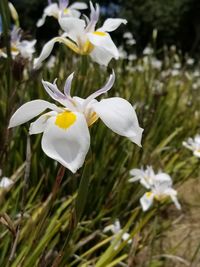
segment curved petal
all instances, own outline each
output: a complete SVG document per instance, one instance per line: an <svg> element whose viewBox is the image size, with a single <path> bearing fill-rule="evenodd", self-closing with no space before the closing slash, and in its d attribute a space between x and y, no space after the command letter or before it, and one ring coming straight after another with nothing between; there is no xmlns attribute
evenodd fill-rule
<svg viewBox="0 0 200 267"><path fill-rule="evenodd" d="M127 20L126 19L114 18L108 18L110 19L106 19L102 27L97 30L99 31L106 32L110 32L116 30L123 22L123 24L127 24Z"/></svg>
<svg viewBox="0 0 200 267"><path fill-rule="evenodd" d="M122 136L128 137L130 140L140 146L141 146L141 141L143 129L139 127L137 116L135 111L133 107L129 102L122 98L117 97L113 97L113 98L104 99L99 102L93 104L92 106L94 110L101 119L106 125L108 127L113 131L118 134Z"/></svg>
<svg viewBox="0 0 200 267"><path fill-rule="evenodd" d="M40 116L37 120L30 124L29 133L30 135L35 134L37 134L41 133L45 130L46 124L49 118L53 116L56 116L57 114L57 112L53 111L46 113Z"/></svg>
<svg viewBox="0 0 200 267"><path fill-rule="evenodd" d="M59 9L57 3L55 3L48 5L44 10L44 12L41 19L39 19L36 25L38 27L44 26L43 25L45 22L47 16L52 16L56 18L58 17Z"/></svg>
<svg viewBox="0 0 200 267"><path fill-rule="evenodd" d="M200 151L198 150L199 151L195 150L193 153L193 155L199 158L200 158Z"/></svg>
<svg viewBox="0 0 200 267"><path fill-rule="evenodd" d="M69 75L65 83L64 89L64 93L66 96L70 96L71 86L73 79L74 75L74 71L73 73Z"/></svg>
<svg viewBox="0 0 200 267"><path fill-rule="evenodd" d="M115 81L115 74L114 70L112 70L112 74L110 74L110 76L107 82L102 88L95 92L85 99L84 105L86 106L88 103L97 97L105 93L111 89Z"/></svg>
<svg viewBox="0 0 200 267"><path fill-rule="evenodd" d="M144 194L140 199L140 203L142 207L143 211L147 211L151 206L153 203L154 198L154 194L152 192L148 192Z"/></svg>
<svg viewBox="0 0 200 267"><path fill-rule="evenodd" d="M113 54L101 47L95 47L90 54L91 57L93 61L99 64L107 67L109 63L113 57Z"/></svg>
<svg viewBox="0 0 200 267"><path fill-rule="evenodd" d="M177 191L172 188L168 189L166 193L171 197L171 199L175 205L177 209L179 209L180 211L181 207L181 206L177 198Z"/></svg>
<svg viewBox="0 0 200 267"><path fill-rule="evenodd" d="M71 9L83 10L88 8L87 4L85 3L80 2L76 2L72 4L68 7Z"/></svg>
<svg viewBox="0 0 200 267"><path fill-rule="evenodd" d="M119 52L117 48L111 38L109 34L107 33L101 32L95 31L97 32L89 33L87 35L89 40L94 46L103 48L111 53L115 59L118 59L119 57Z"/></svg>
<svg viewBox="0 0 200 267"><path fill-rule="evenodd" d="M48 120L47 125L44 131L42 139L42 148L45 153L51 158L57 161L70 170L74 173L83 165L86 155L89 149L90 143L90 137L88 127L84 116L80 113L75 113L69 112L69 114L73 114L76 118L71 125L68 125L68 127L59 127L56 123L57 118L53 117Z"/></svg>
<svg viewBox="0 0 200 267"><path fill-rule="evenodd" d="M41 63L50 55L53 49L55 43L58 42L57 38L54 38L45 44L39 57L34 59L34 64L33 68L36 69L40 68L41 67Z"/></svg>
<svg viewBox="0 0 200 267"><path fill-rule="evenodd" d="M48 108L52 110L58 110L57 106L46 101L42 100L35 100L28 102L21 106L12 116L10 120L8 128L10 128L15 127L24 123L32 119L37 116L41 113Z"/></svg>
<svg viewBox="0 0 200 267"><path fill-rule="evenodd" d="M39 27L43 26L45 22L47 16L48 15L44 13L41 18L37 21L36 26Z"/></svg>
<svg viewBox="0 0 200 267"><path fill-rule="evenodd" d="M66 32L70 39L78 43L80 36L84 34L84 29L86 25L84 20L78 18L70 17L60 17L59 19L59 23L62 29Z"/></svg>

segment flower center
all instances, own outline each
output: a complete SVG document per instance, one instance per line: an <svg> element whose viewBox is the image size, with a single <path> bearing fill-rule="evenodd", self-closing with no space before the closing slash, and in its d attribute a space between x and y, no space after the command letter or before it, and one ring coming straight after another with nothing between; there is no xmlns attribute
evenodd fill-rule
<svg viewBox="0 0 200 267"><path fill-rule="evenodd" d="M60 128L64 129L65 130L67 129L75 123L77 116L73 113L69 111L65 111L65 112L58 114L56 117L55 125L56 125Z"/></svg>

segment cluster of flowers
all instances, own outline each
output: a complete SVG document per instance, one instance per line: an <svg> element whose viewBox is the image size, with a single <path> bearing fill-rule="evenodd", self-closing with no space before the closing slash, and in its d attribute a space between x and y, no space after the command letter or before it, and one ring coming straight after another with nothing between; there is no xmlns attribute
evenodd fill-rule
<svg viewBox="0 0 200 267"><path fill-rule="evenodd" d="M73 79L74 73L68 76L62 93L56 85L56 80L52 83L46 81L42 81L44 88L51 98L60 104L58 106L47 101L38 99L24 104L14 113L10 120L9 128L15 127L22 124L40 115L38 119L30 124L29 134L36 134L43 133L41 144L43 150L46 155L55 160L74 173L83 165L90 146L90 138L89 127L95 123L99 118L104 122L106 126L116 133L127 138L134 143L141 147L141 142L143 129L139 125L137 116L134 108L129 102L122 98L118 97L112 97L98 101L96 98L110 90L114 84L115 78L115 72L113 71L105 85L100 89L93 93L85 99L75 96L71 96L71 86ZM56 42L63 43L73 51L81 56L89 55L92 60L102 65L107 66L112 58L119 59L119 51L112 40L109 33L118 28L120 24L125 24L128 22L122 18L107 19L101 28L95 27L99 19L100 9L98 4L94 7L90 1L90 17L83 15L80 19L80 11L88 7L84 4L79 2L69 5L68 0L59 0L58 4L50 1L37 25L39 27L43 25L47 16L52 16L57 19L64 33L60 36L54 38L45 44L39 57L34 59L34 68L36 69L41 67L44 60L49 57ZM180 205L176 197L176 192L172 187L172 181L170 176L164 173L155 174L152 168L148 167L146 171L135 169L130 172L133 177L130 181L134 181L139 180L149 191L140 200L144 212L152 205L154 199L161 201L167 197L171 197L177 208L180 209ZM132 36L125 36L129 39L133 42ZM39 115L48 109L51 110Z"/></svg>

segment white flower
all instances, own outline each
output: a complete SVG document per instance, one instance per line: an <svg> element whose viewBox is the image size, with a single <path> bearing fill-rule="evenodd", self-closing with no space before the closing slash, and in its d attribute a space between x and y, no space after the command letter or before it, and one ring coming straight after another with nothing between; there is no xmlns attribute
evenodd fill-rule
<svg viewBox="0 0 200 267"><path fill-rule="evenodd" d="M146 47L143 51L143 55L152 55L154 52L154 50L150 47Z"/></svg>
<svg viewBox="0 0 200 267"><path fill-rule="evenodd" d="M150 60L151 66L155 69L156 69L160 70L162 66L162 61L158 60L158 59L153 57L152 59L151 57L151 62Z"/></svg>
<svg viewBox="0 0 200 267"><path fill-rule="evenodd" d="M132 46L136 44L136 43L135 39L128 39L126 42L126 44Z"/></svg>
<svg viewBox="0 0 200 267"><path fill-rule="evenodd" d="M80 17L80 13L81 14L79 10L87 9L87 4L79 2L76 2L71 5L69 5L69 0L61 0L57 1L60 3L52 3L52 1L50 0L48 0L48 6L44 9L43 14L41 19L39 19L36 25L37 27L41 27L45 22L47 16L51 16L59 20L60 16L62 15L72 17Z"/></svg>
<svg viewBox="0 0 200 267"><path fill-rule="evenodd" d="M62 36L53 38L53 39L46 43L39 57L34 60L34 68L40 68L41 64L50 54L56 42L62 43L64 44L76 53L82 55L90 55L93 61L97 62L101 65L107 66L112 58L119 59L119 52L117 48L111 38L108 32L111 32L118 28L122 23L125 24L128 22L126 20L117 18L113 19L107 19L104 23L102 27L95 29L97 23L99 19L99 7L97 4L95 9L90 1L91 14L90 12L90 19L85 16L85 20L72 17L61 16L59 22L62 28L65 32Z"/></svg>
<svg viewBox="0 0 200 267"><path fill-rule="evenodd" d="M14 127L24 123L34 118L47 109L52 110L40 116L35 122L31 123L29 133L34 134L43 133L42 140L42 149L48 156L59 162L74 173L83 165L87 153L90 145L90 136L88 127L94 123L99 117L105 124L105 125L119 135L127 137L133 142L140 146L143 129L139 127L137 116L133 107L129 102L124 99L117 97L115 97L104 99L98 102L95 98L107 92L113 85L115 78L114 71L105 86L85 99L78 97L72 97L70 94L71 85L73 77L72 73L65 82L64 93L59 91L55 82L52 84L43 80L43 85L48 94L59 103L59 107L44 100L37 100L31 101L23 105L15 112L10 121L9 127Z"/></svg>
<svg viewBox="0 0 200 267"><path fill-rule="evenodd" d="M123 38L128 39L134 39L133 36L134 35L130 32L126 32L123 34Z"/></svg>
<svg viewBox="0 0 200 267"><path fill-rule="evenodd" d="M188 58L186 62L187 64L191 66L194 65L195 60L192 58Z"/></svg>
<svg viewBox="0 0 200 267"><path fill-rule="evenodd" d="M104 228L103 232L105 233L110 231L115 235L120 234L118 233L122 232L120 221L118 219L116 220L115 220L114 224L109 225ZM128 240L128 245L129 244L133 243L132 242L131 238L129 241L128 238L129 240L130 234L126 232L124 233L123 234L121 238L125 241ZM120 242L116 245L115 249L117 249L119 247L120 243Z"/></svg>
<svg viewBox="0 0 200 267"><path fill-rule="evenodd" d="M149 167L148 166L146 170L134 169L130 172L134 177L129 180L131 182L140 181L140 183L148 189L150 189L150 191L145 193L140 199L140 201L143 211L147 211L151 206L153 203L154 199L158 201L160 201L164 200L169 197L171 198L171 199L174 203L177 209L181 209L180 203L178 202L177 195L177 191L172 188L172 181L171 177L167 174L162 172L155 174L152 168L153 167Z"/></svg>
<svg viewBox="0 0 200 267"><path fill-rule="evenodd" d="M129 62L130 61L133 61L137 59L137 55L135 54L130 54L128 57Z"/></svg>
<svg viewBox="0 0 200 267"><path fill-rule="evenodd" d="M29 41L27 40L21 40L21 32L20 34L21 29L16 27L14 27L11 33L11 54L13 59L14 59L19 55L25 59L27 59L30 61L32 58L33 53L35 52L35 48L34 48L36 41L36 40ZM0 49L0 57L3 56L1 57L7 58L7 56L6 51Z"/></svg>
<svg viewBox="0 0 200 267"><path fill-rule="evenodd" d="M12 185L13 185L14 182L10 179L7 177L2 177L0 180L0 188L2 188L6 189L10 187ZM0 168L0 178L2 175L2 171Z"/></svg>
<svg viewBox="0 0 200 267"><path fill-rule="evenodd" d="M5 189L10 187L13 183L13 181L7 177L3 177L0 181L0 188L5 188Z"/></svg>
<svg viewBox="0 0 200 267"><path fill-rule="evenodd" d="M133 169L130 171L130 175L133 177L129 179L129 182L134 182L139 181L145 188L150 189L153 184L154 178L155 178L155 174L153 169L152 166L147 166L146 170L142 169Z"/></svg>
<svg viewBox="0 0 200 267"><path fill-rule="evenodd" d="M193 138L188 138L188 140L183 142L183 146L184 146L192 151L193 151L193 155L200 158L200 135L198 134Z"/></svg>

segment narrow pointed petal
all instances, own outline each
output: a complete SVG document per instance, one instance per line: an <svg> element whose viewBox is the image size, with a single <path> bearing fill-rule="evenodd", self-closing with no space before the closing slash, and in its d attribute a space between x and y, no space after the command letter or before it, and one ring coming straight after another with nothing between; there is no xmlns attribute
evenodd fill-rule
<svg viewBox="0 0 200 267"><path fill-rule="evenodd" d="M122 98L117 97L113 97L113 98L104 99L99 102L93 104L92 106L94 110L96 113L106 125L108 127L113 131L118 134L122 136L124 136L128 138L133 142L140 146L141 146L141 141L143 129L139 127L137 116L135 111L133 107L129 102Z"/></svg>
<svg viewBox="0 0 200 267"><path fill-rule="evenodd" d="M104 86L105 87L103 87L94 93L92 94L88 97L86 99L84 103L84 107L85 106L91 101L97 97L109 91L112 87L115 81L115 74L113 69L112 73L109 78L107 82Z"/></svg>
<svg viewBox="0 0 200 267"><path fill-rule="evenodd" d="M87 35L89 40L94 46L103 48L104 49L110 52L110 54L112 54L115 59L118 59L119 57L119 52L117 48L111 38L109 34L107 33L100 32L96 31L98 32L88 33Z"/></svg>
<svg viewBox="0 0 200 267"><path fill-rule="evenodd" d="M89 149L90 143L90 137L88 127L85 118L82 114L69 112L69 114L64 114L58 115L55 119L55 117L50 118L44 131L42 139L42 148L45 153L51 158L57 161L64 166L70 170L74 173L83 165L86 155ZM70 115L69 119L64 117ZM67 125L70 120L72 124ZM73 121L71 117L75 117Z"/></svg>
<svg viewBox="0 0 200 267"><path fill-rule="evenodd" d="M64 93L66 96L70 96L71 86L74 75L74 71L71 75L69 75L65 83L64 89Z"/></svg>
<svg viewBox="0 0 200 267"><path fill-rule="evenodd" d="M143 211L146 211L152 206L154 198L154 194L152 192L148 192L144 194L140 199L140 203L142 207Z"/></svg>
<svg viewBox="0 0 200 267"><path fill-rule="evenodd" d="M41 64L51 53L56 42L58 42L57 38L54 38L45 44L39 57L34 59L34 69L36 69L40 68L42 64Z"/></svg>
<svg viewBox="0 0 200 267"><path fill-rule="evenodd" d="M107 32L111 32L115 30L122 24L127 24L127 20L118 18L112 19L114 18L110 18L106 20L101 28L98 29L98 31Z"/></svg>
<svg viewBox="0 0 200 267"><path fill-rule="evenodd" d="M58 115L57 114L57 112L53 111L46 113L40 116L37 120L30 124L29 133L30 135L34 134L38 134L43 132L45 129L47 122L50 117Z"/></svg>
<svg viewBox="0 0 200 267"><path fill-rule="evenodd" d="M28 102L21 106L12 116L10 120L9 127L7 128L10 128L15 127L24 123L32 119L37 116L48 108L52 110L56 110L58 109L55 105L43 100L35 100Z"/></svg>
<svg viewBox="0 0 200 267"><path fill-rule="evenodd" d="M50 97L58 102L64 106L70 109L70 110L74 110L75 108L73 104L71 102L67 96L60 92L55 83L54 81L54 84L53 84L49 82L45 81L42 80L42 83L46 91L50 96Z"/></svg>

